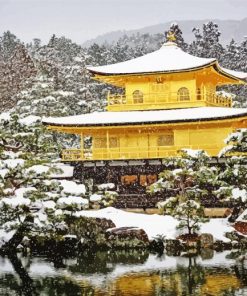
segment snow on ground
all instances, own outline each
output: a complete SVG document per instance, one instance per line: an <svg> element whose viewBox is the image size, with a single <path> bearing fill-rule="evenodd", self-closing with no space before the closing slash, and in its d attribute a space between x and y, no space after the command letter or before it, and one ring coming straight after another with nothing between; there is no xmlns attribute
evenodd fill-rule
<svg viewBox="0 0 247 296"><path fill-rule="evenodd" d="M225 242L229 242L230 240L225 237L224 235L226 232L230 232L236 229L232 228L227 221L227 218L211 218L208 223L203 223L201 226L200 232L203 233L209 233L213 234L214 238Z"/></svg>
<svg viewBox="0 0 247 296"><path fill-rule="evenodd" d="M83 211L77 212L76 216L81 216L103 218L109 219L113 221L117 227L138 227L144 229L150 239L152 239L158 235L164 235L168 239L173 239L177 237L180 233L176 228L178 221L174 218L168 215L165 216L156 214L152 215L143 214L126 212L126 211L116 209L112 207L109 207L101 210ZM208 222L201 225L201 233L209 233L213 234L215 240L221 240L226 242L230 241L224 235L225 232L230 232L234 230L231 226L227 224L227 219L220 218L218 219L212 219Z"/></svg>
<svg viewBox="0 0 247 296"><path fill-rule="evenodd" d="M178 224L177 220L170 216L152 215L140 214L132 213L121 210L116 209L112 207L109 207L104 209L92 211L81 211L76 214L78 216L105 218L112 220L115 223L116 227L138 227L144 229L150 239L152 239L156 236L160 234L165 234L167 239L177 237L178 233L176 229L176 225Z"/></svg>

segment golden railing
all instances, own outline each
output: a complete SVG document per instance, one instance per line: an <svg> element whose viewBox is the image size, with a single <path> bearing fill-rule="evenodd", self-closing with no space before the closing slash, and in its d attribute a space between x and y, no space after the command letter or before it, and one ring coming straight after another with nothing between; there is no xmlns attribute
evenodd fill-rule
<svg viewBox="0 0 247 296"><path fill-rule="evenodd" d="M66 149L62 151L62 160L67 161L72 161L83 160L92 159L92 150L90 149L82 149L84 150L78 149Z"/></svg>
<svg viewBox="0 0 247 296"><path fill-rule="evenodd" d="M129 107L138 108L142 106L152 106L151 109L155 109L155 106L160 106L164 105L164 109L171 107L172 109L176 105L180 108L184 106L194 106L192 105L198 106L203 104L203 102L208 106L228 107L232 107L232 98L229 96L225 96L212 91L205 92L198 92L190 93L189 97L178 97L178 92L150 93L145 93L141 96L137 97L133 97L132 95L118 94L113 94L109 93L107 98L108 102L108 110L112 110L117 109L116 111L123 110L131 110Z"/></svg>
<svg viewBox="0 0 247 296"><path fill-rule="evenodd" d="M77 149L69 149L63 150L62 155L63 161L75 161L98 160L117 160L140 159L151 159L160 158L178 155L178 151L182 149L201 149L206 151L209 155L214 156L218 155L219 151L223 148L223 146L211 145L190 145L184 146L167 146L163 147L159 146L153 147L142 147L144 148L136 147L132 147L110 148L99 148L83 150Z"/></svg>

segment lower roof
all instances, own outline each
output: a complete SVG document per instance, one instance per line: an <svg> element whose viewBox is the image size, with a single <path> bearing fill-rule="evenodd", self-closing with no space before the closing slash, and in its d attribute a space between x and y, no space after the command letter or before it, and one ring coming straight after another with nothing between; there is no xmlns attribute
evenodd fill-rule
<svg viewBox="0 0 247 296"><path fill-rule="evenodd" d="M77 126L75 127L84 126L105 126L128 125L132 125L156 123L169 123L199 121L221 120L229 118L247 117L247 108L234 108L212 107L199 107L197 108L175 109L164 110L146 111L109 112L98 112L79 115L63 117L51 117L42 119L44 124L52 126Z"/></svg>

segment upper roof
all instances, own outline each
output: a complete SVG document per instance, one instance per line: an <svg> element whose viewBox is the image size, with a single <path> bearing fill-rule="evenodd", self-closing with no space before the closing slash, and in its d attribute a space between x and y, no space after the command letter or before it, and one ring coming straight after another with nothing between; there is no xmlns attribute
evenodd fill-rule
<svg viewBox="0 0 247 296"><path fill-rule="evenodd" d="M43 123L52 126L82 126L86 127L99 126L124 125L132 125L156 123L172 123L185 122L200 121L221 120L229 118L246 117L247 115L247 108L234 108L208 107L201 107L197 108L192 108L168 110L150 111L142 111L120 112L98 112L66 117L52 117L43 119Z"/></svg>
<svg viewBox="0 0 247 296"><path fill-rule="evenodd" d="M239 72L231 70L225 69L219 66L215 58L202 58L191 55L185 52L174 43L172 42L166 42L160 49L146 55L123 62L101 66L95 67L88 66L87 69L94 74L105 75L117 75L134 74L161 73L165 73L186 71L200 69L211 65L215 65L216 69L221 73L236 79L247 79L247 73Z"/></svg>

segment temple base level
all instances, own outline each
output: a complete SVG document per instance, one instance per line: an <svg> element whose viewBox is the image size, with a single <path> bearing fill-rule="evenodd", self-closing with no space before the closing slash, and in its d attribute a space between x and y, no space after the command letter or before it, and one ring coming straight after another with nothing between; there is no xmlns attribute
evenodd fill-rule
<svg viewBox="0 0 247 296"><path fill-rule="evenodd" d="M157 203L166 199L168 196L163 193L150 194L147 190L148 186L158 180L159 173L167 169L162 159L148 160L145 159L141 160L111 161L94 161L71 163L75 166L74 173L74 177L84 183L87 184L89 192L97 192L97 185L105 183L115 183L115 191L117 191L119 195L113 206L117 208L138 208L143 210L156 207ZM203 204L207 207L227 207L232 205L223 203L212 198L208 198L203 201ZM217 164L224 167L224 159L213 158L209 161L214 165Z"/></svg>

